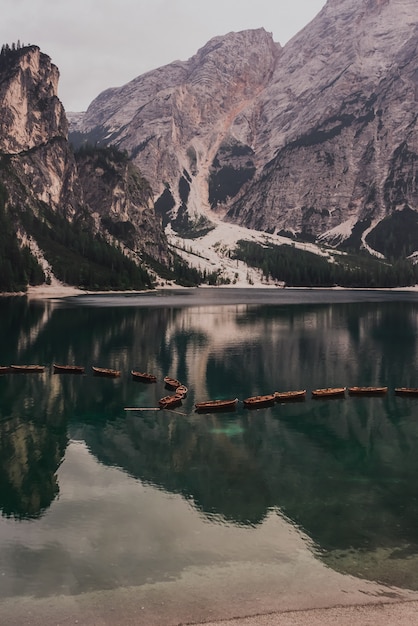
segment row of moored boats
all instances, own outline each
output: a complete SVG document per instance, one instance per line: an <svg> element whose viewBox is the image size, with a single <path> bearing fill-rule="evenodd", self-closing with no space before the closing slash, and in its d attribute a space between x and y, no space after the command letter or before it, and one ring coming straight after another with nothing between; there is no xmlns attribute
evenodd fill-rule
<svg viewBox="0 0 418 626"><path fill-rule="evenodd" d="M244 407L251 408L260 408L274 405L277 402L302 401L306 399L307 389L299 390L276 392L269 394L249 397L243 400ZM323 388L313 389L311 393L313 398L344 397L346 393L353 396L380 396L385 395L388 391L388 387L356 386L354 387L343 387ZM182 400L187 395L187 388L177 380L169 377L165 377L164 381L167 387L172 389L173 393L160 399L159 404L159 408L173 408L180 405ZM237 406L239 401L237 397L230 399L221 399L211 400L195 403L195 407L198 412L223 411L234 410ZM418 397L418 388L403 387L395 388L395 393L401 395L415 396Z"/></svg>
<svg viewBox="0 0 418 626"><path fill-rule="evenodd" d="M334 387L313 389L311 392L312 398L344 397L346 393L355 396L362 396L385 395L388 391L388 386L356 386L352 387ZM306 399L307 389L277 392L249 397L243 400L244 406L248 408L257 408L271 406L277 402L298 401ZM173 392L161 398L158 403L159 408L174 408L180 405L189 389L178 380L169 376L164 376L165 387ZM238 404L238 398L222 399L209 400L195 403L196 410L202 412L222 410L234 410ZM42 365L11 365L7 366L0 366L0 374L13 373L40 373L45 371L46 367ZM53 364L53 373L62 373L81 374L85 373L85 367L77 365L65 365ZM92 366L93 375L116 378L121 376L121 370ZM135 370L131 370L132 379L147 383L157 383L157 377L152 374ZM418 396L418 388L408 387L396 387L394 390L397 395Z"/></svg>
<svg viewBox="0 0 418 626"><path fill-rule="evenodd" d="M0 366L0 374L13 373L43 373L47 368L43 365L10 365L8 366ZM63 365L53 364L52 368L54 373L60 373L83 374L85 373L85 367L77 365ZM120 370L97 367L92 366L92 370L93 374L111 377L118 377L122 374Z"/></svg>
<svg viewBox="0 0 418 626"><path fill-rule="evenodd" d="M355 386L353 387L338 387L313 389L311 393L313 398L344 397L346 393L353 396L380 396L385 395L388 391L388 387L362 386ZM274 405L277 402L298 401L306 399L307 389L301 390L277 392L269 394L249 397L243 400L243 405L248 408L260 408ZM201 412L219 410L234 410L238 404L238 398L222 400L222 399L195 403L196 410ZM173 395L167 396L159 401L160 408L166 408L179 405L183 396L178 396L176 390ZM418 388L402 387L395 388L395 393L399 395L415 396L418 397Z"/></svg>

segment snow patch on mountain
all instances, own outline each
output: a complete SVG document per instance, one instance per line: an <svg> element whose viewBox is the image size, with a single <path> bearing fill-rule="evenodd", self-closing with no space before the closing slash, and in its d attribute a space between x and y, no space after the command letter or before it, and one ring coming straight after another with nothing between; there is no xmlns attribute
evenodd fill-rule
<svg viewBox="0 0 418 626"><path fill-rule="evenodd" d="M213 230L200 238L190 239L178 236L169 224L166 228L167 239L178 255L186 261L188 265L208 274L219 270L219 278L224 282L239 287L249 287L284 286L284 282L271 279L264 276L260 270L250 267L242 261L233 258L233 253L240 240L250 241L263 246L275 245L274 246L288 245L327 258L330 262L334 261L332 255L325 249L310 243L295 242L288 238L279 235L269 234L224 222L218 222Z"/></svg>

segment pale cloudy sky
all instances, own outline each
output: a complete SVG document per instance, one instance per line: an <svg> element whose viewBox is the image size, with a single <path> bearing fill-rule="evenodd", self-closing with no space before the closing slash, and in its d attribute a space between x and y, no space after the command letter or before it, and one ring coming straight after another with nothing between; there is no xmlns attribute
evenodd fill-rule
<svg viewBox="0 0 418 626"><path fill-rule="evenodd" d="M315 16L325 4L327 0L1 0L0 44L17 42L35 44L50 57L60 70L59 96L67 111L83 111L103 89L122 85L143 73L176 60L187 60L212 37L235 31L262 27L273 34L273 39L283 45Z"/></svg>

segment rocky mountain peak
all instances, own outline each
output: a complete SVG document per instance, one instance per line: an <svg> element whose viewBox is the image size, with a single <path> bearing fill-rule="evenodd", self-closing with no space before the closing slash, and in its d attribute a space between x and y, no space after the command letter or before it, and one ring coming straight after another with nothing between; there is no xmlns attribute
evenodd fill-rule
<svg viewBox="0 0 418 626"><path fill-rule="evenodd" d="M10 247L0 251L0 274L5 276L0 288L15 289L24 287L24 280L58 279L81 284L88 282L122 284L149 284L148 272L138 267L146 256L158 263L168 264L170 258L160 220L155 214L147 183L124 153L109 149L80 157L77 164L67 136L68 124L64 109L57 96L59 71L47 56L37 46L3 45L0 54L0 219L6 240L10 238ZM112 271L114 262L127 271L123 279ZM107 267L96 282L94 276L101 261Z"/></svg>
<svg viewBox="0 0 418 626"><path fill-rule="evenodd" d="M5 76L0 85L0 151L13 154L32 149L43 144L52 137L67 138L68 126L63 107L57 96L59 73L58 69L46 54L42 53L38 46L26 46L22 48L15 48L3 47L0 57L1 72Z"/></svg>
<svg viewBox="0 0 418 626"><path fill-rule="evenodd" d="M282 52L281 48L263 28L215 37L186 62L176 62L140 76L121 88L108 90L94 100L83 117L70 116L72 137L81 132L86 140L90 136L105 142L110 142L128 151L153 188L154 198L165 197L162 212L169 205L183 211L186 204L192 220L209 206L209 181L212 162L221 146L246 143L254 130L255 119L241 114L265 87L269 82ZM229 134L233 122L235 126L230 139Z"/></svg>
<svg viewBox="0 0 418 626"><path fill-rule="evenodd" d="M221 219L254 229L312 239L370 249L374 230L381 221L406 206L418 211L418 194L415 169L418 161L417 94L418 3L414 0L329 0L317 16L281 49L263 29L215 37L184 63L177 62L141 76L117 91L103 92L92 104L77 126L87 138L92 136L126 149L152 186L157 209L180 235L203 218L206 226Z"/></svg>
<svg viewBox="0 0 418 626"><path fill-rule="evenodd" d="M189 60L190 76L193 82L196 75L201 75L204 69L208 74L214 70L214 79L217 75L222 81L230 82L231 76L230 70L232 63L234 67L233 77L238 80L242 75L246 84L249 70L253 71L257 68L259 73L263 74L265 70L264 63L269 56L278 57L281 50L280 44L274 43L271 33L267 33L262 27L258 29L236 32L231 32L226 35L213 38L204 46Z"/></svg>

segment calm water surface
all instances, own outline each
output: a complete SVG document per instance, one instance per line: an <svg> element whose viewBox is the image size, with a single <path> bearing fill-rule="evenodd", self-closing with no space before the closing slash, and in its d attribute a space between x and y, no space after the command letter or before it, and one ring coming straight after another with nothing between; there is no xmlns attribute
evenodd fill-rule
<svg viewBox="0 0 418 626"><path fill-rule="evenodd" d="M226 564L284 567L298 550L333 570L403 588L418 589L418 399L394 396L395 386L418 386L418 294L407 292L362 292L307 290L198 290L135 296L86 296L58 301L40 301L17 297L0 299L1 341L0 364L45 364L43 374L5 374L0 379L0 599L68 595L176 580L188 570ZM240 403L234 413L197 415L193 404L199 400L248 396L301 388L308 389L306 401L250 411ZM383 397L312 400L309 392L318 386L387 385L390 391ZM168 393L162 379L167 374L182 380L190 392L177 411L124 411L126 407L156 408L159 398ZM84 375L57 375L52 373L52 363L77 363L87 367ZM155 373L159 381L151 386L130 379L131 368ZM91 365L121 369L120 379L97 378L91 374Z"/></svg>

